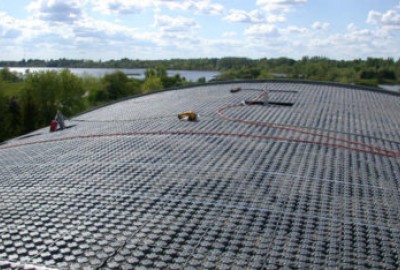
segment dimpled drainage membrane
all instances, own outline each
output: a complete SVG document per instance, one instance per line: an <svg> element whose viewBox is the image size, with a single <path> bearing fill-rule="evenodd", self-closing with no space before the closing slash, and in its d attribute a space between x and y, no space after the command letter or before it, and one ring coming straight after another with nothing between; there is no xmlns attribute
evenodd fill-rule
<svg viewBox="0 0 400 270"><path fill-rule="evenodd" d="M242 82L200 86L170 91L134 98L96 109L67 121L67 125L76 125L62 132L48 133L48 127L0 145L0 269L253 269L298 268L302 269L353 268L395 269L400 267L399 179L400 175L400 100L398 96L355 88L351 86L287 82ZM242 100L258 100L267 86L270 101L294 103L292 107L271 105L240 106ZM178 121L177 113L191 109L201 115L198 122ZM229 92L238 86L242 90L236 93Z"/></svg>

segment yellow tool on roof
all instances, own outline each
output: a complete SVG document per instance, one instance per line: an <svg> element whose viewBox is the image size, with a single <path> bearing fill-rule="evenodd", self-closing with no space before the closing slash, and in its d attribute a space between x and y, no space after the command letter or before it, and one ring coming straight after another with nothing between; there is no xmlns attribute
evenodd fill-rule
<svg viewBox="0 0 400 270"><path fill-rule="evenodd" d="M178 114L178 119L182 120L193 121L197 121L198 119L198 117L196 113L192 111L188 111L186 112L182 112Z"/></svg>

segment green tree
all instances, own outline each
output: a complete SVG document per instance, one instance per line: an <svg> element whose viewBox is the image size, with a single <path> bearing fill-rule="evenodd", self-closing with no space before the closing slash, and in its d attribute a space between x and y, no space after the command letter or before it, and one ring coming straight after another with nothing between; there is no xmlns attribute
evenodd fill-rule
<svg viewBox="0 0 400 270"><path fill-rule="evenodd" d="M38 115L39 111L38 106L35 101L33 97L32 91L26 90L22 93L21 99L22 109L22 133L26 133L34 130L39 127L39 122Z"/></svg>
<svg viewBox="0 0 400 270"><path fill-rule="evenodd" d="M60 92L62 92L62 86L59 74L55 71L43 71L45 72L32 73L28 74L28 78L26 80L26 87L25 91L31 92L27 94L33 101L38 111L37 118L37 122L40 125L47 125L54 117L57 111L59 103Z"/></svg>
<svg viewBox="0 0 400 270"><path fill-rule="evenodd" d="M129 92L128 93L129 96L139 94L141 93L141 88L143 81L138 79L130 79L127 85L128 87Z"/></svg>
<svg viewBox="0 0 400 270"><path fill-rule="evenodd" d="M202 84L206 83L206 78L204 77L200 77L199 79L198 77L197 83Z"/></svg>
<svg viewBox="0 0 400 270"><path fill-rule="evenodd" d="M174 76L168 77L169 76L161 77L161 80L164 88L169 88L173 87L180 86L187 84L185 77L183 77L179 74L175 74Z"/></svg>
<svg viewBox="0 0 400 270"><path fill-rule="evenodd" d="M22 125L21 107L19 101L17 97L13 97L9 100L8 105L9 125L9 135L13 137L18 135L21 133Z"/></svg>
<svg viewBox="0 0 400 270"><path fill-rule="evenodd" d="M142 93L146 93L157 90L160 90L164 88L161 78L156 76L146 78L143 84L141 89L142 91Z"/></svg>
<svg viewBox="0 0 400 270"><path fill-rule="evenodd" d="M387 82L385 81L392 82L396 81L396 74L394 68L382 68L377 71L377 76L378 82L383 83Z"/></svg>
<svg viewBox="0 0 400 270"><path fill-rule="evenodd" d="M263 69L264 70L261 70L259 75L258 75L257 79L271 79L273 78L267 70Z"/></svg>
<svg viewBox="0 0 400 270"><path fill-rule="evenodd" d="M0 70L0 78L5 81L10 82L17 82L21 80L17 73L16 72L12 72L8 69L10 68L4 68Z"/></svg>
<svg viewBox="0 0 400 270"><path fill-rule="evenodd" d="M107 94L102 82L103 81L99 78L94 77L90 76L87 76L83 78L83 87L86 91L85 96L87 96L87 100L89 104L88 106L91 105L97 105L99 104L103 101L107 100Z"/></svg>
<svg viewBox="0 0 400 270"><path fill-rule="evenodd" d="M21 98L23 131L27 132L42 126L48 125L55 115L58 109L59 111L68 116L78 113L86 108L85 104L83 80L67 70L60 71L62 72L49 71L34 73L28 73L26 78L25 85Z"/></svg>
<svg viewBox="0 0 400 270"><path fill-rule="evenodd" d="M84 96L85 92L83 86L83 80L70 72L69 70L64 70L59 73L60 81L60 91L58 99L59 100L57 108L65 114L65 115L70 116L79 112L83 111L85 108Z"/></svg>
<svg viewBox="0 0 400 270"><path fill-rule="evenodd" d="M145 74L145 78L158 77L162 79L164 79L168 77L167 70L165 67L166 66L157 66L154 68L150 68L146 69Z"/></svg>
<svg viewBox="0 0 400 270"><path fill-rule="evenodd" d="M146 68L145 75L145 80L144 84L147 84L142 87L142 90L145 89L144 91L161 90L159 89L168 88L184 85L187 83L185 78L180 75L181 74L176 74L173 76L168 76L167 70L164 66L160 65L162 66L156 66L155 68L147 69ZM161 84L157 81L160 80ZM157 79L153 79L155 78L159 78Z"/></svg>
<svg viewBox="0 0 400 270"><path fill-rule="evenodd" d="M10 121L8 109L8 100L3 94L1 90L0 93L0 138L0 142L5 140L9 138L10 136L9 128L10 124Z"/></svg>
<svg viewBox="0 0 400 270"><path fill-rule="evenodd" d="M236 57L226 57L218 60L217 65L217 69L219 70L236 69L244 67L254 67L255 63L254 61L248 58Z"/></svg>
<svg viewBox="0 0 400 270"><path fill-rule="evenodd" d="M106 74L103 78L104 88L105 86L106 95L108 100L115 100L124 97L126 97L129 93L128 85L129 79L126 74L121 71L117 71L115 72L110 74Z"/></svg>

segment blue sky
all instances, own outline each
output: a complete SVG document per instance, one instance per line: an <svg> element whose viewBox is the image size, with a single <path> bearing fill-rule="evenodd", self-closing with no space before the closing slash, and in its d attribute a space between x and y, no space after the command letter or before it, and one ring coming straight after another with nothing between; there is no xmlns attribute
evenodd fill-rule
<svg viewBox="0 0 400 270"><path fill-rule="evenodd" d="M396 59L400 57L400 0L394 0L20 0L4 1L0 2L0 60L20 60L24 58L55 59L64 58L103 60L124 58L139 59L159 59L237 56L255 58L271 58L284 56L298 59L304 56L323 56L335 59L350 59L372 57L392 57Z"/></svg>

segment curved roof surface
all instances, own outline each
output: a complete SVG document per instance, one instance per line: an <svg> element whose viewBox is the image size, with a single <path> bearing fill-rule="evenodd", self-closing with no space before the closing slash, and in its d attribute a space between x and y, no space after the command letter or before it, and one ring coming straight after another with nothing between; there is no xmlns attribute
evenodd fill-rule
<svg viewBox="0 0 400 270"><path fill-rule="evenodd" d="M31 269L35 266L59 269L183 269L302 268L367 268L394 269L400 267L400 194L399 189L400 167L400 97L386 93L356 89L352 86L273 81L267 82L239 82L191 87L138 97L105 106L71 119L67 124L73 127L52 134L43 129L0 145L0 269ZM199 113L199 122L178 121L177 113L190 110ZM270 105L245 104L241 101L264 101L267 94ZM289 107L278 103L293 103Z"/></svg>

